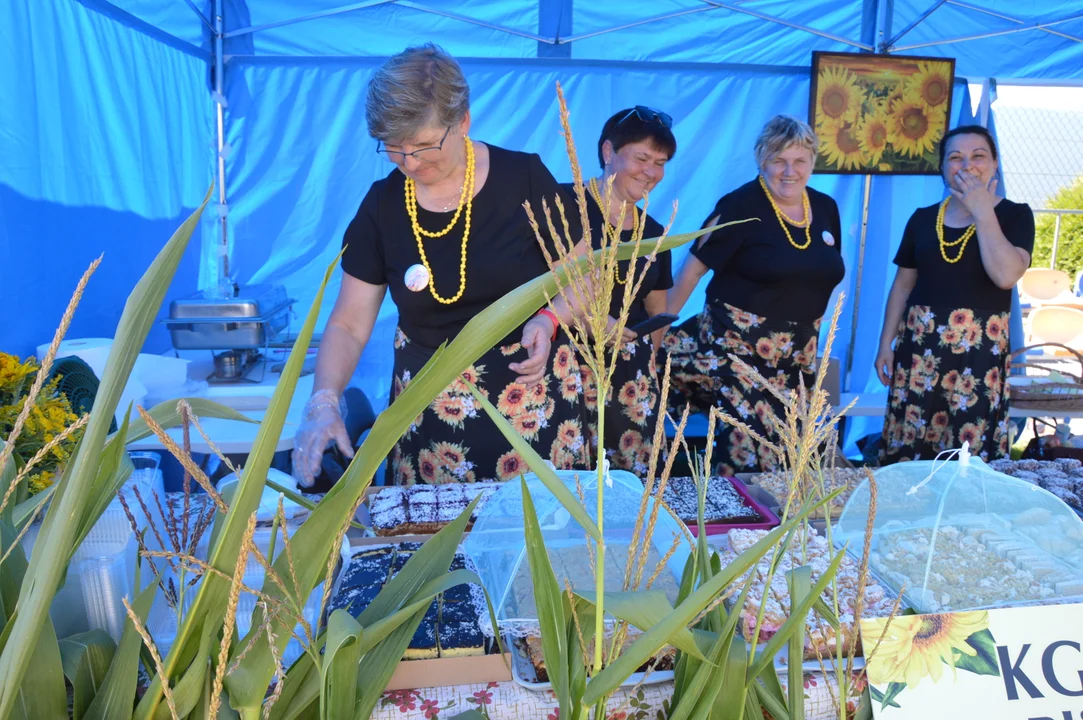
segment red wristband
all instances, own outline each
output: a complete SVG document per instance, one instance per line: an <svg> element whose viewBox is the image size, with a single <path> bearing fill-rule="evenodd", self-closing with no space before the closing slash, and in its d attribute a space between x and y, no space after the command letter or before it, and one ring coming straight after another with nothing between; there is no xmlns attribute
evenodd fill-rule
<svg viewBox="0 0 1083 720"><path fill-rule="evenodd" d="M536 314L539 316L545 316L554 324L553 332L551 337L551 341L555 341L560 325L558 318L552 311L547 308L543 308Z"/></svg>

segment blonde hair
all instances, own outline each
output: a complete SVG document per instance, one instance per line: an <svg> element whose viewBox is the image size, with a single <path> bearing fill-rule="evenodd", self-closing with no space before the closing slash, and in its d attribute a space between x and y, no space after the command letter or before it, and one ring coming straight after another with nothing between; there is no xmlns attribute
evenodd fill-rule
<svg viewBox="0 0 1083 720"><path fill-rule="evenodd" d="M812 128L806 123L795 117L787 114L779 114L767 122L761 131L755 143L755 158L758 169L763 169L769 161L792 145L797 145L810 151L814 157L818 149L819 140Z"/></svg>
<svg viewBox="0 0 1083 720"><path fill-rule="evenodd" d="M368 86L365 111L368 130L371 137L382 141L399 140L413 136L433 120L442 127L453 126L463 118L469 109L469 87L459 64L445 51L432 42L418 47L411 47L387 60L376 72Z"/></svg>

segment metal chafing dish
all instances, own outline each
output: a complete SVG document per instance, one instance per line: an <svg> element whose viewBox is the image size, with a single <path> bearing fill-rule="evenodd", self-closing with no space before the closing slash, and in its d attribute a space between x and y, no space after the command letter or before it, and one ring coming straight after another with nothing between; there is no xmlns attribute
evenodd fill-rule
<svg viewBox="0 0 1083 720"><path fill-rule="evenodd" d="M169 329L173 346L176 350L209 350L214 354L215 372L208 380L222 382L243 380L262 358L269 346L288 329L294 299L287 297L284 287L280 285L262 284L243 287L234 286L232 295L227 297L209 297L201 292L171 302L169 317L162 321Z"/></svg>

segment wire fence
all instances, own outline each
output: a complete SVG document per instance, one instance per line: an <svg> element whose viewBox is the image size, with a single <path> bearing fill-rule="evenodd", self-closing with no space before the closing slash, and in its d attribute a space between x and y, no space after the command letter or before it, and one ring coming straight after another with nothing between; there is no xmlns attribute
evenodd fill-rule
<svg viewBox="0 0 1083 720"><path fill-rule="evenodd" d="M1000 153L1000 164L1007 196L1014 201L1028 203L1035 213L1036 235L1032 266L1061 269L1074 277L1083 270L1083 111L1009 105L998 102L992 106Z"/></svg>

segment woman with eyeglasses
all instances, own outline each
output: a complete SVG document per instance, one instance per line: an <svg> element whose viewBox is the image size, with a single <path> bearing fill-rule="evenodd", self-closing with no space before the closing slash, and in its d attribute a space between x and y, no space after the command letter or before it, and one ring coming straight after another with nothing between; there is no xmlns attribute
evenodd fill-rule
<svg viewBox="0 0 1083 720"><path fill-rule="evenodd" d="M653 430L659 395L655 358L664 328L640 338L629 328L665 311L667 290L672 286L671 253L665 250L648 264L647 258L639 258L633 271L628 261L619 263L610 309L611 323L615 322L623 307L624 285L632 278L647 272L629 310L613 380L613 397L604 405L605 419L603 444L612 467L631 471L642 477L646 476L653 443ZM619 231L621 242L631 241L641 230L644 241L660 237L665 228L637 205L664 177L666 165L676 153L676 140L672 131L672 118L667 114L641 105L616 113L604 123L598 142L598 157L603 173L587 181L588 218L595 247L600 247L604 236ZM584 387L584 402L588 411L587 435L593 449L599 440L596 427L597 390L590 369L581 363ZM563 186L571 193L572 184Z"/></svg>
<svg viewBox="0 0 1083 720"><path fill-rule="evenodd" d="M334 442L347 457L353 454L343 425L341 396L368 341L385 293L389 290L400 315L395 338L392 401L404 390L440 345L453 339L473 317L512 290L549 270L522 204L527 199L540 217L543 197L551 205L561 188L537 155L506 150L470 138L469 86L456 60L431 43L394 55L375 73L367 92L366 121L380 151L394 166L386 178L373 182L345 233L342 286L324 332L317 357L314 390L295 441L294 472L302 484L311 485L326 447ZM474 383L540 453L562 469L585 463L579 369L553 312L544 309L486 353L433 401L395 446L388 463L387 484L506 481L526 472L525 463L476 403L465 382ZM550 368L547 364L552 346L564 361ZM578 233L577 214L571 213L571 233ZM557 303L557 313L567 313L564 303Z"/></svg>
<svg viewBox="0 0 1083 720"><path fill-rule="evenodd" d="M819 327L832 291L844 277L839 210L832 198L807 186L819 141L809 125L791 116L777 115L766 124L754 145L758 176L720 199L703 227L750 219L754 221L730 225L696 240L668 297L669 312L678 314L696 285L711 270L704 311L677 327L663 342L672 362L670 406L679 413L686 403L701 413L717 406L765 438L773 436L773 417L784 418L782 403L729 359L734 354L765 377L776 390L796 389L803 376L807 387L815 371ZM716 456L721 474L774 470L778 463L771 451L746 432L724 425L716 437Z"/></svg>

